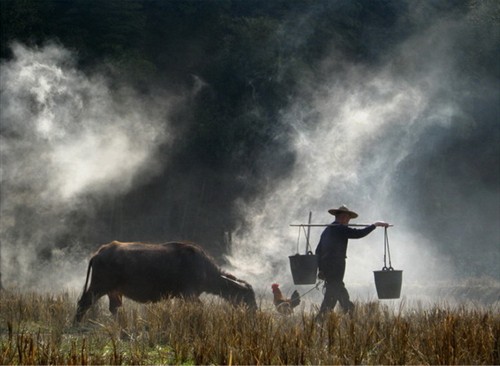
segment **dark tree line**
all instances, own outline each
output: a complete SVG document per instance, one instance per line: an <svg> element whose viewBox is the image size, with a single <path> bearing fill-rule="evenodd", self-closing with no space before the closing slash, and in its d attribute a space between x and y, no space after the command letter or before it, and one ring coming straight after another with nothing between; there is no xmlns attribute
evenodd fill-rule
<svg viewBox="0 0 500 366"><path fill-rule="evenodd" d="M91 70L105 61L113 63L118 69L116 81L129 83L146 94L158 88L177 90L190 89L197 78L210 86L197 95L190 105L176 112L177 127L188 137L176 143L174 157L169 157L169 172L111 202L102 202L98 221L91 222L75 214L74 222L94 228L85 240L101 242L117 238L160 240L177 238L199 240L212 246L215 252L225 252L224 235L242 223L234 207L235 199L250 199L274 182L285 177L294 163L294 154L287 146L287 127L280 122L280 114L293 98L298 75L306 73L313 75L317 63L328 53L333 42L339 51L355 60L374 62L380 52L399 36L389 32L403 6L396 1L344 1L320 2L308 0L243 1L77 0L1 0L1 58L10 58L10 42L14 40L30 45L42 45L50 39L77 53L80 68Z"/></svg>
<svg viewBox="0 0 500 366"><path fill-rule="evenodd" d="M296 95L299 81L304 74L313 81L321 81L320 63L327 55L338 54L349 62L376 66L388 51L412 34L416 25L410 15L411 2L396 0L250 0L181 1L176 0L0 0L1 10L0 58L11 58L9 43L14 40L30 45L42 45L50 39L77 53L80 68L91 71L106 61L115 65L115 82L131 84L146 96L158 89L176 91L189 90L200 80L209 85L174 115L174 124L185 136L168 155L168 169L144 186L137 187L123 197L100 203L97 220L75 216L74 221L90 229L83 240L92 244L114 239L141 240L187 239L200 241L210 246L214 255L226 252L225 235L244 223L236 210L235 203L238 199L249 200L287 176L295 162L295 156L288 146L289 129L279 117ZM492 74L498 78L498 65L490 55L485 63L475 54L465 54L465 74ZM428 2L431 14L464 14L476 2L464 0ZM457 156L456 146L448 146L445 154ZM433 201L416 202L433 210Z"/></svg>

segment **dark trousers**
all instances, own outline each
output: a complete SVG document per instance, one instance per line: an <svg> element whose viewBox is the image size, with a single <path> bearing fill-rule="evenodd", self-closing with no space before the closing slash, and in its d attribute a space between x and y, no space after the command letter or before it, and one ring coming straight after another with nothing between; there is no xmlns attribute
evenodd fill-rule
<svg viewBox="0 0 500 366"><path fill-rule="evenodd" d="M348 292L343 281L346 263L344 258L330 262L328 268L322 270L325 277L325 292L323 301L318 315L321 317L327 312L334 309L335 305L339 302L343 310L347 312L354 310L354 305L350 300Z"/></svg>

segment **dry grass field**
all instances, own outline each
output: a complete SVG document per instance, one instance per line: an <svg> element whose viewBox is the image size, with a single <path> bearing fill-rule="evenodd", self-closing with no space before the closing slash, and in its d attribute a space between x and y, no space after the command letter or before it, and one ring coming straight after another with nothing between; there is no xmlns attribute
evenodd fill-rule
<svg viewBox="0 0 500 366"><path fill-rule="evenodd" d="M298 309L293 316L281 316L262 299L262 309L252 314L217 300L205 299L202 305L177 300L170 300L155 304L142 305L127 301L117 318L110 317L106 301L102 300L89 313L81 324L73 324L76 296L68 293L52 294L18 293L4 290L0 295L0 364L284 364L500 364L500 318L498 308L460 307L438 306L415 310L403 306L397 310L392 310L381 302L360 303L352 316L334 312L321 324L314 322L314 312Z"/></svg>

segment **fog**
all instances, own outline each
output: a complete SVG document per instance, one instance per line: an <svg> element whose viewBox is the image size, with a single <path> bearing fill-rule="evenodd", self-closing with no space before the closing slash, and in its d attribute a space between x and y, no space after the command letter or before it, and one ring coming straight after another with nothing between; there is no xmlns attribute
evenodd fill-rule
<svg viewBox="0 0 500 366"><path fill-rule="evenodd" d="M307 223L309 210L313 212L313 223L330 223L334 219L326 210L345 204L361 216L351 223L370 223L380 220L394 224L388 231L393 267L404 271L403 297L414 299L444 297L443 288L459 286L468 275L482 273L499 279L498 255L500 206L498 179L498 161L498 110L493 101L498 101L498 89L488 79L472 78L464 72L463 56L474 50L472 43L478 36L479 25L472 22L479 14L468 14L454 19L427 19L420 29L392 52L384 56L379 66L370 68L343 62L336 54L323 62L323 82L311 84L309 79L303 80L303 92L283 117L294 129L293 143L297 156L297 163L290 177L264 196L242 207L247 217L253 217L251 230L242 230L236 238L229 259L235 271L261 285L279 282L289 289L293 286L287 256L297 253L297 240L301 255L305 253L305 235L289 224ZM355 298L366 299L376 298L372 271L383 267L383 229L379 228L365 239L350 240L345 281ZM442 156L452 144L460 144L459 155L461 160L444 163ZM322 228L311 228L311 246L316 248ZM469 108L471 98L485 109L481 117ZM425 205L433 199L437 201L438 209ZM487 175L497 183L481 178L483 174ZM429 182L418 177L432 175ZM455 169L461 169L463 174L456 174Z"/></svg>
<svg viewBox="0 0 500 366"><path fill-rule="evenodd" d="M426 281L451 279L454 270L448 266L446 258L437 254L430 239L413 231L407 226L412 214L405 206L393 202L394 186L402 183L397 178L397 168L416 149L416 145L428 122L420 120L423 113L427 113L432 90L424 91L394 76L386 69L374 73L353 68L349 70L345 81L327 83L311 105L298 105L285 116L296 130L295 146L298 162L292 176L270 193L245 209L253 219L254 229L236 238L231 259L233 265L244 273L252 273L254 282L290 282L287 256L296 253L299 229L288 224L307 223L309 209L313 212L313 223L331 223L334 218L327 211L344 203L360 214L360 218L352 223L371 223L382 220L395 225L389 229L389 237L392 244L393 262L398 269L405 269L405 281ZM350 243L346 283L372 283L371 271L383 267L383 229L378 229L368 237ZM322 228L311 228L311 242L314 249L317 244ZM319 122L312 129L307 126L308 113L315 115ZM305 250L305 238L302 232L300 245L301 255Z"/></svg>
<svg viewBox="0 0 500 366"><path fill-rule="evenodd" d="M92 217L99 203L119 196L157 173L161 163L163 168L166 162L156 158L159 147L168 145L171 137L165 123L169 111L176 98L163 95L159 98L142 99L128 88L112 88L103 73L87 75L77 69L74 55L59 45L49 44L39 49L31 49L16 43L13 47L14 58L1 64L1 116L2 124L1 147L1 203L0 238L2 245L2 272L4 281L18 287L33 285L57 287L69 284L73 276L80 278L83 270L81 260L87 257L80 254L78 243L72 243L71 253L58 251L58 240L75 240L82 231L93 230L74 219L75 212L80 217ZM60 247L68 248L68 242Z"/></svg>
<svg viewBox="0 0 500 366"><path fill-rule="evenodd" d="M398 41L394 47L379 47L375 34L365 34L375 62L354 61L354 56L343 54L333 38L326 58L295 75L300 87L292 92L288 105L277 113L282 131L276 131L276 144L241 171L248 175L232 176L213 171L209 160L195 161L201 154L176 150L191 145L181 143L192 139L187 116L183 128L174 128L173 114L177 107L197 105L196 95L205 91L210 104L216 98L209 82L196 75L190 92L166 85L152 93L139 93L113 72L114 66L105 62L93 71L79 67L77 54L54 42L38 48L12 44L13 58L1 63L0 134L1 171L0 240L2 282L9 287L40 289L81 288L89 254L105 241L142 239L120 234L126 233L170 240L192 240L204 234L194 232L189 222L196 221L198 231L226 228L231 245L222 258L217 258L225 268L267 294L273 282L279 282L288 293L293 285L287 257L305 249L304 233L289 224L306 223L311 210L314 223L328 223L334 220L327 210L345 204L361 216L352 223L370 223L381 220L395 225L388 230L393 268L403 270L403 297L433 299L444 294L442 289L455 286L470 278L487 277L497 284L500 278L498 245L500 241L500 149L498 71L499 22L485 15L499 9L494 1L479 2L464 12L437 13L427 2L405 2L413 29L405 29L405 19L400 19L391 30ZM383 267L383 230L378 228L366 238L350 241L345 282L354 299L374 299L373 271ZM315 16L322 11L320 3L301 16L300 22L285 18L275 41L283 49L305 45L314 34ZM140 230L105 231L101 227L116 221L122 226L140 226ZM311 228L311 246L314 251L323 228ZM284 60L276 66L278 75L294 60ZM287 148L294 157L283 163L283 155ZM220 247L206 247L207 251L219 253ZM265 176L251 177L252 168ZM244 113L260 114L248 106ZM284 172L273 174L281 165Z"/></svg>

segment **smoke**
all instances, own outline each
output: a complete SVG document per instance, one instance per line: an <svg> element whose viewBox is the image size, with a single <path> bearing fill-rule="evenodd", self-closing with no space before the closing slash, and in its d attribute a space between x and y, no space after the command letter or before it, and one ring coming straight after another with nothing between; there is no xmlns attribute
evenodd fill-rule
<svg viewBox="0 0 500 366"><path fill-rule="evenodd" d="M469 256L471 243L463 240L475 238L477 261L483 264L478 273L498 275L498 265L493 263L498 256L500 201L498 159L499 134L496 126L498 113L498 90L493 85L494 77L487 71L479 75L488 58L479 60L476 51L477 36L491 27L491 22L477 23L478 19L492 3L477 5L464 15L424 17L425 9L415 6L410 10L417 31L386 54L378 64L349 63L335 50L322 62L318 76L305 78L302 83L303 92L282 117L294 130L293 145L297 155L294 172L265 196L241 206L245 216L252 218L250 230L241 229L234 239L233 251L227 256L233 270L262 287L277 281L289 285L291 278L287 256L305 252L305 238L288 224L306 222L309 210L313 212L313 223L328 223L334 220L326 211L344 203L361 214L357 222L370 223L382 219L395 225L388 231L392 252L392 267L404 270L403 295L417 297L424 286L427 290L433 285L458 281L457 277L472 274L456 262L456 257ZM379 270L383 264L383 229L379 229L364 239L350 241L345 281L355 296L375 297L372 270ZM498 28L489 40L483 39L481 47L495 56L492 46L498 39ZM315 249L322 228L312 228L311 245ZM464 174L450 174L460 168ZM476 109L486 109L481 116ZM463 216L472 211L478 215ZM449 148L459 144L455 152ZM456 246L461 239L463 246Z"/></svg>
<svg viewBox="0 0 500 366"><path fill-rule="evenodd" d="M299 2L287 9L275 4L283 23L263 22L267 30L276 29L276 37L254 44L252 36L258 34L260 21L240 33L252 38L250 63L232 64L241 57L199 60L172 51L182 41L177 34L156 44L162 56L155 59L155 86L172 77L184 86L190 78L192 91L183 98L164 92L140 93L124 84L135 77L108 65L95 72L82 71L74 54L55 44L36 49L13 45L13 58L1 64L1 194L0 211L1 271L8 286L49 287L80 285L88 254L99 244L112 240L197 240L216 256L227 251L226 243L233 242L227 260L231 271L268 292L270 283L292 284L287 255L305 251L304 233L288 224L306 222L310 210L316 223L327 223L333 219L326 210L344 203L360 214L360 224L382 219L395 224L389 231L393 267L404 270L404 295L414 295L422 285L451 282L460 277L487 275L498 277L500 200L498 163L500 140L498 125L498 2L368 2L360 8L347 2L315 2ZM383 230L378 229L368 237L349 243L346 283L354 296L374 296L372 271L382 268ZM261 80L253 67L260 64L277 63L266 68ZM311 243L314 250L322 229L311 230ZM220 244L223 235L232 231L232 240ZM176 62L162 64L171 51ZM179 84L160 87L178 89Z"/></svg>
<svg viewBox="0 0 500 366"><path fill-rule="evenodd" d="M101 73L86 74L78 69L74 55L59 45L50 44L36 50L18 44L13 44L13 58L1 64L1 98L0 102L1 134L1 180L0 235L4 280L19 287L68 285L71 281L71 274L82 274L83 263L74 263L78 257L78 243L85 231L92 231L84 225L102 203L121 195L155 175L163 161L159 161L159 148L169 144L171 137L167 128L167 117L176 99L166 96L142 98L131 89L112 87L111 80ZM58 271L50 270L49 265L58 267Z"/></svg>
<svg viewBox="0 0 500 366"><path fill-rule="evenodd" d="M426 108L428 102L423 92L409 84L396 80L384 70L373 75L370 71L353 68L346 77L346 81L329 83L309 107L299 104L285 116L295 128L296 134L294 145L297 152L297 164L292 175L267 197L246 208L248 217L253 217L253 230L243 233L239 239L242 248L231 257L234 266L245 272L252 272L261 282L263 277L270 283L274 277L288 278L287 255L296 254L297 229L288 227L292 223L305 223L309 210L313 211L314 223L330 223L333 219L326 210L345 203L360 213L367 223L383 219L395 224L394 233L404 229L403 223L389 203L397 167L410 153L419 134L418 117ZM380 262L383 239L381 233L377 232L364 242L350 244L350 267L377 269L382 266ZM415 237L411 239L412 243L407 243L410 233L405 233L405 252L417 249L411 244L420 245ZM311 242L315 248L321 229L312 229ZM306 124L312 117L318 121L312 128ZM395 254L402 252L401 245L395 244L393 250ZM300 252L305 250L304 237L302 237ZM252 263L252 268L245 267L245 263ZM257 258L247 259L249 255Z"/></svg>

